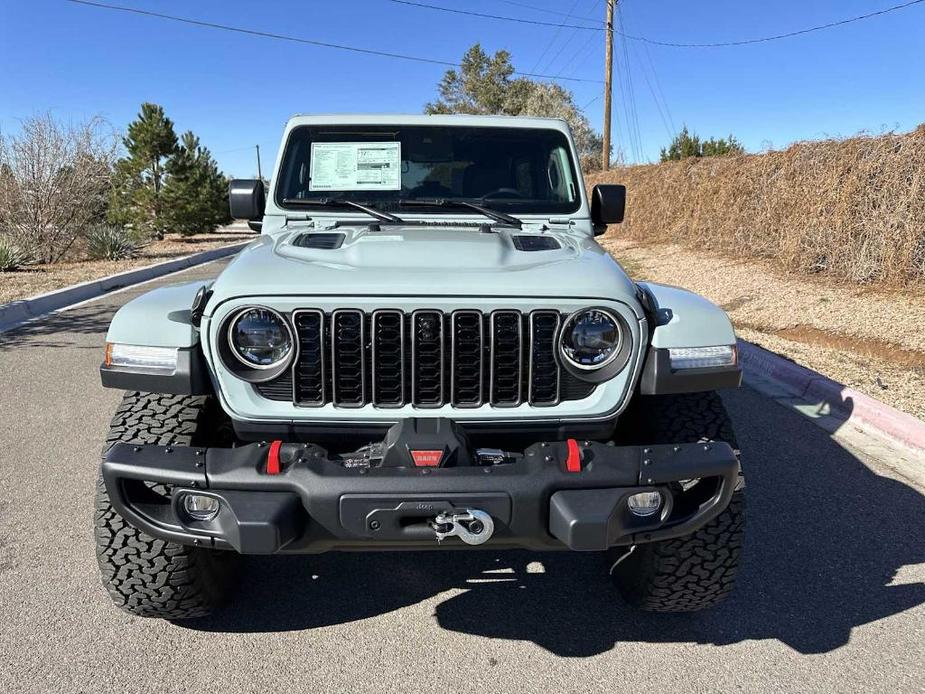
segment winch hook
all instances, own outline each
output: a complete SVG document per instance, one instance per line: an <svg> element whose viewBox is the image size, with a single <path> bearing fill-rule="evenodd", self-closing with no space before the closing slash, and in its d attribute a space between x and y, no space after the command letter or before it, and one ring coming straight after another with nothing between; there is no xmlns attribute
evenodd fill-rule
<svg viewBox="0 0 925 694"><path fill-rule="evenodd" d="M492 517L486 512L478 509L465 509L465 512L442 512L435 517L431 524L438 542L450 537L458 537L465 543L471 545L480 545L489 540L494 531L494 525Z"/></svg>

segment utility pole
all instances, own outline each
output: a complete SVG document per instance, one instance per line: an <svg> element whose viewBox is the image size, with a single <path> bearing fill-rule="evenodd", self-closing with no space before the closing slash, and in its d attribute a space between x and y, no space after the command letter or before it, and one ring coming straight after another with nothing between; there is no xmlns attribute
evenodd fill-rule
<svg viewBox="0 0 925 694"><path fill-rule="evenodd" d="M259 145L255 145L256 149L257 166L258 172L258 179L262 181L263 180L262 176L260 156L260 150Z"/></svg>
<svg viewBox="0 0 925 694"><path fill-rule="evenodd" d="M618 0L606 0L605 56L605 77L603 139L602 169L606 171L609 167L611 144L612 71L613 53L613 24L614 6Z"/></svg>

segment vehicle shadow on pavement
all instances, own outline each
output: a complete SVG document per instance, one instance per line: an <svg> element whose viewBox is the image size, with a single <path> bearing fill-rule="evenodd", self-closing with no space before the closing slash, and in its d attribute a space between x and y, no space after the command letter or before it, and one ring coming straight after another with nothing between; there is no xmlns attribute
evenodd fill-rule
<svg viewBox="0 0 925 694"><path fill-rule="evenodd" d="M824 653L848 643L853 628L908 610L925 602L925 583L890 584L901 567L925 562L925 497L911 485L877 475L813 423L745 389L726 398L738 431L748 483L748 523L743 567L733 596L714 610L691 614L652 614L637 611L624 604L609 580L601 555L485 551L346 554L249 560L243 589L234 605L210 619L181 623L188 628L221 632L297 630L347 622L383 614L452 590L435 608L435 618L443 629L490 638L531 641L560 657L590 657L629 642L732 644L747 640L777 639L802 653ZM760 413L761 419L737 419L736 412Z"/></svg>
<svg viewBox="0 0 925 694"><path fill-rule="evenodd" d="M26 345L32 348L56 348L81 349L70 336L100 334L102 344L102 336L106 334L113 314L113 308L104 305L82 306L65 312L41 316L30 322L18 326L0 334L0 351L18 349Z"/></svg>

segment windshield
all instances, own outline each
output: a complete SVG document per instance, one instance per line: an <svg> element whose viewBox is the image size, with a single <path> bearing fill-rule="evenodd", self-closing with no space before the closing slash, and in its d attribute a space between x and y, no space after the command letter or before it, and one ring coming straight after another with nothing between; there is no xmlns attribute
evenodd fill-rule
<svg viewBox="0 0 925 694"><path fill-rule="evenodd" d="M566 137L560 131L523 128L382 125L378 126L301 126L293 129L288 140L276 188L276 203L285 209L297 207L286 200L334 198L369 204L380 210L397 211L402 200L455 200L480 201L493 209L512 213L565 214L576 212L580 205L579 182ZM433 212L449 214L450 207L433 208Z"/></svg>

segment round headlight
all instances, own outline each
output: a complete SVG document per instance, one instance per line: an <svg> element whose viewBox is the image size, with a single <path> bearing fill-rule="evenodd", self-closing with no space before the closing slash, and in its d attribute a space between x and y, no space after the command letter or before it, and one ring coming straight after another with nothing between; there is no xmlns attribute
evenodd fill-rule
<svg viewBox="0 0 925 694"><path fill-rule="evenodd" d="M595 309L575 313L564 325L561 337L561 353L566 360L579 369L588 370L598 369L610 363L620 352L622 344L622 331L616 318L606 311Z"/></svg>
<svg viewBox="0 0 925 694"><path fill-rule="evenodd" d="M267 369L275 367L288 358L293 348L293 341L289 328L282 316L269 308L255 307L243 310L230 324L228 338L232 353L245 365L257 369Z"/></svg>

